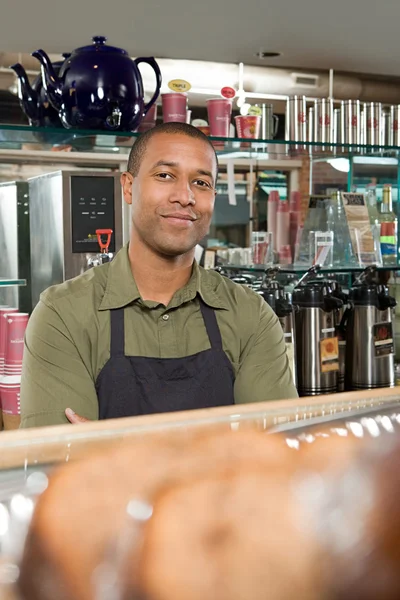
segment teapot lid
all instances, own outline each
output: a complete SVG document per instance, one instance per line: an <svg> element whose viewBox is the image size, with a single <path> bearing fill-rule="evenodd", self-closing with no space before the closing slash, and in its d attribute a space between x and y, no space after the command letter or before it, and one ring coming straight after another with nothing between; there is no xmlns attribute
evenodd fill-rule
<svg viewBox="0 0 400 600"><path fill-rule="evenodd" d="M77 53L86 52L110 52L117 53L125 55L128 55L128 52L120 48L106 45L107 38L104 36L93 36L92 39L93 43L94 44L78 48L74 50L73 54Z"/></svg>

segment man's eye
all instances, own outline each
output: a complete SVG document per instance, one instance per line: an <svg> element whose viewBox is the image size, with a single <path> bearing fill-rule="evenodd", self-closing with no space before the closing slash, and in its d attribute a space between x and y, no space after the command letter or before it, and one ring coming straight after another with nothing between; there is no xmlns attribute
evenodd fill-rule
<svg viewBox="0 0 400 600"><path fill-rule="evenodd" d="M170 178L172 177L171 174L164 172L160 172L162 173L158 173L157 172L156 177L164 179Z"/></svg>
<svg viewBox="0 0 400 600"><path fill-rule="evenodd" d="M193 182L195 183L201 187L206 187L211 188L211 184L210 186L209 182L202 180L198 179Z"/></svg>

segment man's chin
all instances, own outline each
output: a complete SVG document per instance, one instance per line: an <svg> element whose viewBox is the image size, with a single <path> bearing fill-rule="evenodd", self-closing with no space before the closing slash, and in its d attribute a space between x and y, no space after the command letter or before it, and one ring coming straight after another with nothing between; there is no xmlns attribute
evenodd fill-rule
<svg viewBox="0 0 400 600"><path fill-rule="evenodd" d="M183 247L168 246L158 247L157 252L162 256L166 258L173 259L190 253L194 254L195 245L188 248L187 246Z"/></svg>

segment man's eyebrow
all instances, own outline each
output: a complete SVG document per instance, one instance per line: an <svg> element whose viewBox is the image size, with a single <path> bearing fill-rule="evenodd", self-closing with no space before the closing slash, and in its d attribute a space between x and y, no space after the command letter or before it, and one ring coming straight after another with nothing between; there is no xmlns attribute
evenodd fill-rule
<svg viewBox="0 0 400 600"><path fill-rule="evenodd" d="M155 169L161 166L163 166L175 168L179 166L179 163L173 161L169 161L162 159L158 161L152 166L152 169ZM214 177L211 171L206 170L202 169L197 169L196 172L197 174L202 175L209 177L210 177L213 181Z"/></svg>
<svg viewBox="0 0 400 600"><path fill-rule="evenodd" d="M178 165L178 163L173 161L169 161L162 159L158 161L152 166L152 169L154 169L161 166L173 167L177 167Z"/></svg>
<svg viewBox="0 0 400 600"><path fill-rule="evenodd" d="M214 178L213 173L207 170L199 169L198 168L197 173L200 175L208 176L209 177L213 180Z"/></svg>

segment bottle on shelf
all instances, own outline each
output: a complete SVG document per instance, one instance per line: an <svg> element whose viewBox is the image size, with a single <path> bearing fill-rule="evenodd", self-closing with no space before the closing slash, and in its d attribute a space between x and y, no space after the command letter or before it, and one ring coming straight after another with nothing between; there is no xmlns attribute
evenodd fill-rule
<svg viewBox="0 0 400 600"><path fill-rule="evenodd" d="M381 213L378 208L376 189L376 186L373 184L368 184L366 187L366 202L368 209L369 216L371 225L380 225L381 221Z"/></svg>
<svg viewBox="0 0 400 600"><path fill-rule="evenodd" d="M395 265L397 262L397 238L398 222L397 217L393 211L392 192L392 188L390 184L385 184L383 188L383 194L381 208L381 220L380 243L382 259L383 265Z"/></svg>

